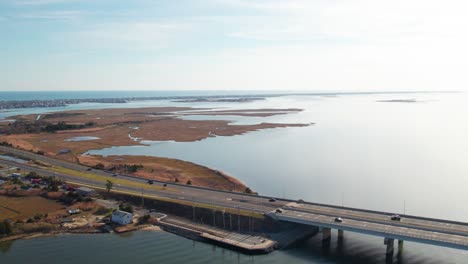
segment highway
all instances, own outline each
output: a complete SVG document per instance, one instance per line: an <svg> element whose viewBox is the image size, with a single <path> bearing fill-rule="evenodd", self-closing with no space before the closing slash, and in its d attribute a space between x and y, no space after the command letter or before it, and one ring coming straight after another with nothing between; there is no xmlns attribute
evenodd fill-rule
<svg viewBox="0 0 468 264"><path fill-rule="evenodd" d="M273 201L269 201L269 197L251 195L221 191L191 186L154 181L153 185L147 184L147 180L131 176L121 175L114 177L103 171L93 170L89 172L87 167L48 157L0 146L0 151L22 157L46 162L53 165L95 174L96 178L89 178L52 172L46 169L39 168L26 164L17 163L13 161L0 160L0 164L12 167L16 167L29 171L35 171L42 175L59 177L69 182L85 186L104 189L106 180L122 179L140 185L114 185L113 191L119 191L135 195L144 195L145 197L166 198L182 201L188 201L210 205L220 208L228 208L268 215L277 220L298 223L326 228L332 228L366 234L454 248L468 250L468 223L412 216L402 215L400 221L390 220L391 212L380 212L355 208L343 207L277 198ZM342 217L343 223L334 222L336 217ZM283 212L279 213L274 211L278 208L282 208ZM168 187L162 188L164 183Z"/></svg>
<svg viewBox="0 0 468 264"><path fill-rule="evenodd" d="M405 216L399 221L394 221L390 219L391 213L380 212L357 209L352 209L310 204L305 204L291 203L284 207L293 211L294 211L344 218L364 221L372 223L385 224L422 230L439 232L464 236L468 236L468 224L459 222L436 219L425 218L413 216Z"/></svg>
<svg viewBox="0 0 468 264"><path fill-rule="evenodd" d="M426 231L419 229L397 226L389 224L381 224L359 220L347 219L343 219L343 223L335 222L335 217L330 216L294 211L284 210L282 213L276 213L272 212L267 215L277 220L297 223L341 230L395 239L434 245L453 248L457 249L468 250L468 236L463 236L437 232L430 231Z"/></svg>

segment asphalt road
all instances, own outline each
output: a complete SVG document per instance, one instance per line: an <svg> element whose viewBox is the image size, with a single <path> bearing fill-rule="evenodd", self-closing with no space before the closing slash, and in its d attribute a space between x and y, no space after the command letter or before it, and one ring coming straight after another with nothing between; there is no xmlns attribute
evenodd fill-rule
<svg viewBox="0 0 468 264"><path fill-rule="evenodd" d="M345 208L328 207L310 204L290 204L284 208L295 211L336 217L340 217L344 219L351 219L369 222L372 223L376 223L408 228L452 234L464 236L468 236L468 223L460 223L436 219L432 219L410 216L401 216L401 221L394 221L390 219L392 213L378 212L369 212L353 210Z"/></svg>
<svg viewBox="0 0 468 264"><path fill-rule="evenodd" d="M468 237L444 233L429 231L412 228L369 222L361 220L345 219L340 223L335 221L335 217L331 216L295 211L283 210L283 213L270 213L270 216L278 220L298 223L336 229L366 234L371 235L416 242L459 249L468 250Z"/></svg>
<svg viewBox="0 0 468 264"><path fill-rule="evenodd" d="M269 202L267 198L246 195L199 188L169 183L165 183L167 186L166 188L161 188L164 183L157 182L152 185L147 184L147 180L132 177L120 176L115 177L105 174L98 180L60 173L54 173L49 170L40 168L26 164L17 163L0 159L0 163L6 166L19 168L24 171L34 171L43 176L53 176L58 177L65 181L79 185L83 185L96 188L105 188L106 179L113 181L116 179L123 179L144 184L145 188L115 184L112 190L120 191L136 195L143 195L146 197L151 196L155 197L168 198L177 200L209 204L214 206L265 213L285 205L286 201Z"/></svg>

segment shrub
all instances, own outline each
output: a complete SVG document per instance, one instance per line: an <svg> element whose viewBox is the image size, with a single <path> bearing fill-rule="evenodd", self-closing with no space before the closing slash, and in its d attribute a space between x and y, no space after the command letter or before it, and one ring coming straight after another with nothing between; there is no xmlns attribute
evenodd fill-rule
<svg viewBox="0 0 468 264"><path fill-rule="evenodd" d="M38 221L39 220L44 216L41 214L37 214L34 216L34 220Z"/></svg>
<svg viewBox="0 0 468 264"><path fill-rule="evenodd" d="M11 234L13 232L11 223L9 221L5 220L2 222L0 222L0 234L7 235Z"/></svg>
<svg viewBox="0 0 468 264"><path fill-rule="evenodd" d="M119 210L124 211L129 213L133 213L134 209L133 211L133 206L132 206L128 204L120 204L119 206Z"/></svg>
<svg viewBox="0 0 468 264"><path fill-rule="evenodd" d="M138 223L140 224L144 224L148 222L150 220L151 216L147 214L146 214L142 216L138 219Z"/></svg>

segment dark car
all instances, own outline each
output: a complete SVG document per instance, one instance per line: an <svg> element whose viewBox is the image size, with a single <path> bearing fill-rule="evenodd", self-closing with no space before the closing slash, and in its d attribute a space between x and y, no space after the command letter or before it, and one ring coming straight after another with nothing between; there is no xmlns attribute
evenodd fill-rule
<svg viewBox="0 0 468 264"><path fill-rule="evenodd" d="M270 197L269 202L275 202L277 200L275 198L271 198Z"/></svg>
<svg viewBox="0 0 468 264"><path fill-rule="evenodd" d="M163 187L167 187L167 184L165 183L164 182Z"/></svg>
<svg viewBox="0 0 468 264"><path fill-rule="evenodd" d="M147 183L151 185L152 184L154 183L153 180L148 180Z"/></svg>
<svg viewBox="0 0 468 264"><path fill-rule="evenodd" d="M391 220L396 221L400 221L401 220L401 216L396 214L394 216L393 214L390 218Z"/></svg>
<svg viewBox="0 0 468 264"><path fill-rule="evenodd" d="M279 208L274 211L277 213L283 213L283 210Z"/></svg>
<svg viewBox="0 0 468 264"><path fill-rule="evenodd" d="M336 217L334 220L335 222L342 223L343 221L344 220L340 217Z"/></svg>

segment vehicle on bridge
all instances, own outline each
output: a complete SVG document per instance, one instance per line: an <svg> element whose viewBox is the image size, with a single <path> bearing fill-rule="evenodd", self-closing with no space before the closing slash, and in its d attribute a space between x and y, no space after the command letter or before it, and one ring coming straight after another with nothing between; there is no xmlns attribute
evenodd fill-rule
<svg viewBox="0 0 468 264"><path fill-rule="evenodd" d="M400 221L401 220L401 216L396 214L394 216L393 214L390 218L391 220L396 221Z"/></svg>

